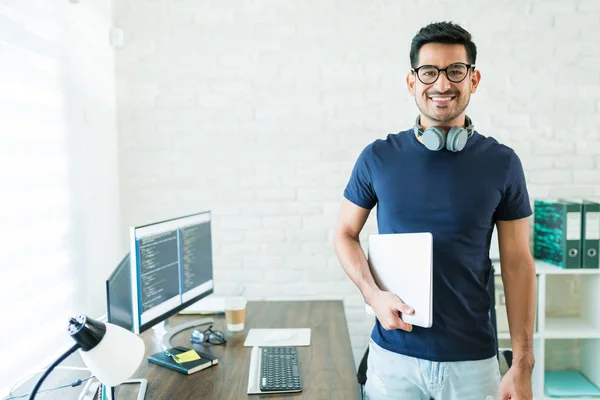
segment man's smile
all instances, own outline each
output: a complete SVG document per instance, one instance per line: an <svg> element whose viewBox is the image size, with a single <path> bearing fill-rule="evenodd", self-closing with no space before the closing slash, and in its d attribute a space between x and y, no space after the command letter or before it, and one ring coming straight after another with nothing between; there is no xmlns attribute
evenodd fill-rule
<svg viewBox="0 0 600 400"><path fill-rule="evenodd" d="M454 95L446 95L444 96L436 95L434 96L428 96L428 99L434 102L435 104L440 105L447 105L457 97Z"/></svg>

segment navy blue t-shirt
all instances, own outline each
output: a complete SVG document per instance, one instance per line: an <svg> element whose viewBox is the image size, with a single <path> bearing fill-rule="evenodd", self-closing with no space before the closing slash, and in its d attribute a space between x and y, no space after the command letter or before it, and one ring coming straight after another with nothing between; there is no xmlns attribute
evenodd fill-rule
<svg viewBox="0 0 600 400"><path fill-rule="evenodd" d="M520 159L512 149L476 132L470 137L462 152L430 151L419 142L413 132L409 130L377 140L367 146L359 155L344 193L345 198L362 208L371 209L377 205L377 226L380 234L422 232L431 232L433 236L433 324L431 328L413 327L412 333L401 330L386 331L377 320L371 338L381 347L400 354L435 361L459 361L489 358L496 354L496 341L490 314L491 299L487 284L491 278L490 242L495 221L500 220L506 221L529 217L532 212Z"/></svg>

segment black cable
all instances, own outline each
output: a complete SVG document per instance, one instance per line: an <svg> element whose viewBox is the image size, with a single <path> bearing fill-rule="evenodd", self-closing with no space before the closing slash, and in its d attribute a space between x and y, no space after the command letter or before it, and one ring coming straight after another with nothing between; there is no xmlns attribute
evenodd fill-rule
<svg viewBox="0 0 600 400"><path fill-rule="evenodd" d="M53 391L65 388L72 387L76 387L81 385L91 379L95 377L94 376L90 376L90 377L83 379L78 379L69 384L64 385L48 389L46 389L38 391L38 393ZM9 397L4 399L5 400L10 400L22 398L29 396L32 393L29 393L25 394L14 396Z"/></svg>
<svg viewBox="0 0 600 400"><path fill-rule="evenodd" d="M37 382L32 391L30 395L30 399L33 399L39 390L43 382L56 366L57 366L69 356L81 347L77 342L55 361L54 361Z"/></svg>

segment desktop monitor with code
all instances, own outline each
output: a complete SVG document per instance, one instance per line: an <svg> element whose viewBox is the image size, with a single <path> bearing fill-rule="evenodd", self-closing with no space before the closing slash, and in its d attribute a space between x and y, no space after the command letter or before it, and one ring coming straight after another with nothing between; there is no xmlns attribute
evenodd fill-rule
<svg viewBox="0 0 600 400"><path fill-rule="evenodd" d="M131 308L133 312L133 331L140 334L199 300L213 293L214 288L213 281L212 247L211 232L211 212L204 212L145 225L132 227L130 233L131 254L130 261L131 287ZM202 319L190 322L169 330L163 338L163 347L169 347L170 337L182 330L213 321L209 319Z"/></svg>

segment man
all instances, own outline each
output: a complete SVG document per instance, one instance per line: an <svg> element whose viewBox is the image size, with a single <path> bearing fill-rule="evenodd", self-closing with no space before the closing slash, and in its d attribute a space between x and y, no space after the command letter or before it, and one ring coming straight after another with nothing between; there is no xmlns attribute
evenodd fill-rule
<svg viewBox="0 0 600 400"><path fill-rule="evenodd" d="M467 31L454 23L440 22L423 27L413 39L410 54L411 69L406 78L409 93L414 97L420 113L414 128L373 141L359 155L345 190L335 237L336 254L347 274L357 286L377 316L370 340L365 393L370 400L387 399L496 399L527 400L532 398L531 376L534 363L533 340L535 305L535 268L529 249L529 231L528 218L532 213L520 160L513 150L470 129L465 110L480 81L480 72L475 69L476 47ZM359 235L372 209L376 204L379 233L431 232L433 236L433 324L431 328L414 327L402 321L401 314L415 312L395 295L377 288L359 240ZM495 334L490 316L490 295L487 288L491 273L489 249L494 224L497 229L513 354L513 365L500 383Z"/></svg>

